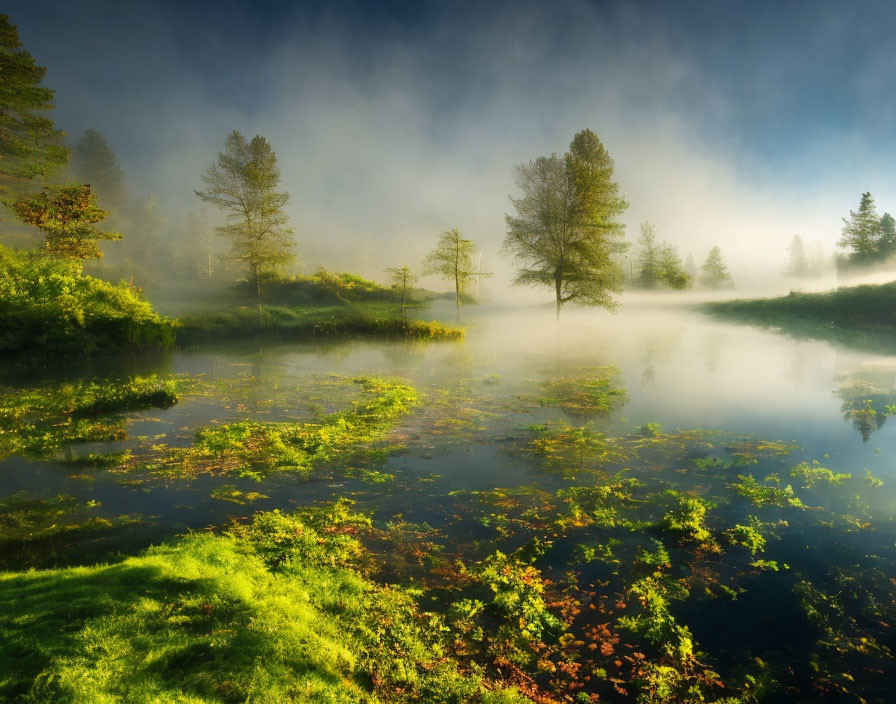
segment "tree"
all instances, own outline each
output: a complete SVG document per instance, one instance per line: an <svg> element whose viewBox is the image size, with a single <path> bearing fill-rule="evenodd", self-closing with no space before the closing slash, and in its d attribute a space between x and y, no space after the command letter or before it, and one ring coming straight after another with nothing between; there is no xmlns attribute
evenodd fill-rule
<svg viewBox="0 0 896 704"><path fill-rule="evenodd" d="M688 288L692 282L691 276L686 273L682 266L681 259L675 247L664 242L659 253L658 279L674 289L681 290Z"/></svg>
<svg viewBox="0 0 896 704"><path fill-rule="evenodd" d="M212 232L208 225L205 205L199 213L190 210L186 217L186 230L185 234L191 245L190 250L196 254L196 260L206 279L211 280L213 273L212 240Z"/></svg>
<svg viewBox="0 0 896 704"><path fill-rule="evenodd" d="M474 242L461 236L459 229L455 228L445 232L440 236L436 246L428 255L424 261L423 270L424 275L437 275L442 279L454 282L457 314L457 320L459 321L462 296L468 292L470 284L473 280L491 276L491 273L484 273L474 270L472 259L472 255L475 250Z"/></svg>
<svg viewBox="0 0 896 704"><path fill-rule="evenodd" d="M257 135L249 142L239 131L235 130L226 138L224 151L219 153L216 162L210 166L202 177L207 188L195 193L204 201L211 202L226 212L228 224L216 228L216 232L230 239L232 250L231 257L245 264L249 270L249 281L256 289L259 317L263 313L261 275L287 263L294 258L293 230L284 209L289 199L289 193L278 191L280 174L275 153L265 138Z"/></svg>
<svg viewBox="0 0 896 704"><path fill-rule="evenodd" d="M8 15L0 14L0 198L8 203L30 191L30 181L53 174L66 164L69 149L60 142L65 133L57 129L45 113L53 108L54 91L40 85L46 72L45 68L37 66L34 58L26 51L22 49L16 26L10 23Z"/></svg>
<svg viewBox="0 0 896 704"><path fill-rule="evenodd" d="M72 151L70 167L70 172L79 182L88 183L105 206L116 212L121 212L125 206L127 199L124 182L124 175L114 152L108 144L102 133L94 129L88 129L83 134Z"/></svg>
<svg viewBox="0 0 896 704"><path fill-rule="evenodd" d="M81 261L91 258L101 259L103 254L96 243L100 240L118 240L123 236L119 233L103 231L95 226L110 214L99 208L89 185L46 187L40 193L20 199L13 204L13 210L23 222L36 226L46 233L46 250L49 254Z"/></svg>
<svg viewBox="0 0 896 704"><path fill-rule="evenodd" d="M803 240L799 234L795 234L788 248L788 264L785 272L787 275L801 277L810 274L810 265L805 246Z"/></svg>
<svg viewBox="0 0 896 704"><path fill-rule="evenodd" d="M879 234L878 251L881 259L885 259L891 256L896 250L896 220L886 211L881 217L879 224Z"/></svg>
<svg viewBox="0 0 896 704"><path fill-rule="evenodd" d="M407 304L411 302L412 289L413 285L417 282L418 278L408 266L404 265L403 267L385 269L389 276L390 283L393 290L399 296L401 313L405 314Z"/></svg>
<svg viewBox="0 0 896 704"><path fill-rule="evenodd" d="M637 281L640 286L646 288L653 288L658 284L660 265L660 245L658 241L656 227L645 220L641 225L637 248L639 272Z"/></svg>
<svg viewBox="0 0 896 704"><path fill-rule="evenodd" d="M875 259L878 252L880 236L880 219L877 214L873 198L870 192L864 192L861 197L858 211L850 211L850 219L843 218L844 224L841 237L837 245L851 250L849 257L852 262L863 264L869 263Z"/></svg>
<svg viewBox="0 0 896 704"><path fill-rule="evenodd" d="M517 212L517 216L505 215L507 230L503 251L514 257L520 266L514 283L554 289L558 321L562 305L570 301L613 309L616 304L609 295L621 291L624 275L621 267L611 255L625 251L626 246L622 239L625 226L615 220L628 206L613 178L614 163L596 135L588 129L575 135L565 156L541 157L514 168L515 182L524 195L510 199Z"/></svg>
<svg viewBox="0 0 896 704"><path fill-rule="evenodd" d="M731 281L731 276L724 262L720 248L716 245L710 251L704 263L701 267L702 274L701 278L701 282L705 285L712 288L719 288L727 282Z"/></svg>

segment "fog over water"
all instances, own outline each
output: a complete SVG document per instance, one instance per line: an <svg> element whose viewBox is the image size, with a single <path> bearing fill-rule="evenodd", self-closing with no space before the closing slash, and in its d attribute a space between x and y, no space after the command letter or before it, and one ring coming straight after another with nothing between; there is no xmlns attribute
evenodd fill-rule
<svg viewBox="0 0 896 704"><path fill-rule="evenodd" d="M869 24L860 3L844 8L834 3L761 4L721 10L714 2L685 3L676 10L662 3L594 2L394 5L377 11L363 3L281 5L149 3L123 11L113 2L70 3L10 1L5 8L18 24L25 45L49 68L45 83L57 91L55 120L74 139L87 127L101 130L118 154L132 192L155 192L172 223L198 205L192 191L231 129L267 136L279 156L299 245L307 271L319 265L358 271L374 278L396 262L419 263L440 231L457 226L482 248L484 268L498 273L485 287L492 298L527 297L527 292L506 289L511 272L499 253L514 164L566 149L573 134L587 126L600 136L616 163L618 180L631 205L624 218L632 242L642 219L652 220L664 238L700 262L712 245L720 244L737 282L764 286L782 270L787 244L796 232L832 253L844 217L865 189L874 192L883 211L896 201L887 118L896 106L874 77L891 74L893 58L884 41L893 14L885 9Z"/></svg>

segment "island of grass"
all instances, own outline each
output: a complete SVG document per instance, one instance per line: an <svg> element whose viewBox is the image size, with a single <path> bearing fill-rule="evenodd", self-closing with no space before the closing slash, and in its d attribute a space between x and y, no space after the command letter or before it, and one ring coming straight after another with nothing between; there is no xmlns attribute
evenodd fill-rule
<svg viewBox="0 0 896 704"><path fill-rule="evenodd" d="M200 301L202 308L178 319L159 314L139 289L127 283L114 284L84 273L80 262L35 251L16 250L0 245L0 355L27 355L35 352L56 355L112 354L195 345L226 339L265 338L279 340L341 335L453 340L464 338L464 329L432 321L409 320L393 290L349 274L335 274L321 270L313 276L288 278L272 277L265 282L266 304L262 309L248 303L247 286L236 286L225 304Z"/></svg>
<svg viewBox="0 0 896 704"><path fill-rule="evenodd" d="M407 312L425 306L433 296L428 292L416 290L410 301L403 304L395 290L349 273L340 273L319 269L315 274L308 276L285 277L274 275L263 276L264 305L261 310L252 303L253 289L246 281L233 288L230 306L184 315L179 319L178 344L192 345L215 340L260 337L289 340L306 337L339 335L452 340L462 339L465 333L463 328L430 321L407 319Z"/></svg>
<svg viewBox="0 0 896 704"><path fill-rule="evenodd" d="M821 293L808 293L791 291L788 295L774 298L746 299L708 303L701 306L705 312L741 322L774 328L799 337L832 340L854 346L891 350L896 339L896 281L887 284L844 287Z"/></svg>

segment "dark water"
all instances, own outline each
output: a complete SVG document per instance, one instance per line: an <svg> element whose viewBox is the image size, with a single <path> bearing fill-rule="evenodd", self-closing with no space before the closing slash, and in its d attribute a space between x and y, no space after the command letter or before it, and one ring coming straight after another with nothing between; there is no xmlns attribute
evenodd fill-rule
<svg viewBox="0 0 896 704"><path fill-rule="evenodd" d="M326 468L306 478L284 473L261 479L205 475L188 478L162 478L102 470L74 472L69 464L13 457L0 461L0 495L22 492L42 500L65 494L81 502L99 502L91 515L107 517L136 514L139 522L79 540L48 561L59 563L132 551L170 535L217 524L261 510L292 507L349 496L381 522L400 519L444 528L456 545L489 539L481 516L457 514L469 508L469 491L535 486L548 493L589 479L546 470L538 459L515 450L532 438L529 425L551 420L583 421L535 403L541 381L595 365L617 365L629 401L609 418L595 419L602 432L624 435L647 423L659 423L665 431L704 429L798 445L790 457L763 458L748 470L758 477L811 459L857 480L869 470L884 486L862 493L861 519L874 529L831 531L816 511L792 520L784 538L774 543L773 558L791 567L783 572L763 571L744 580L738 600L688 600L677 607L676 616L690 626L699 644L722 662L736 663L757 653L797 659L802 644L816 637L788 595L796 580L826 580L837 566L891 570L894 542L896 421L885 422L883 403L896 403L896 357L848 350L822 342L797 341L766 331L718 322L686 309L630 305L616 315L590 311L569 311L558 328L549 308L470 308L468 339L460 345L348 340L268 346L251 344L183 352L160 358L127 361L123 370L107 364L104 375L156 372L196 377L210 385L169 409L131 413L126 441L74 448L76 453L132 449L137 457L152 457L152 443L188 447L197 426L239 419L306 420L338 409L345 399L326 385L331 374L403 377L425 394L425 404L400 422L392 437L402 447L360 468L395 476L382 483ZM878 412L873 423L850 416L842 392L858 380L873 384ZM701 489L701 479L683 475L680 457L665 465L659 455L651 475L680 489ZM19 376L20 383L32 385L98 371L56 368ZM211 496L221 484L268 496L242 505ZM798 491L805 504L825 503L826 486ZM550 558L561 562L574 547L559 541ZM606 567L585 568L586 577L599 579ZM721 504L719 516L735 511L735 504ZM839 508L848 509L847 491Z"/></svg>

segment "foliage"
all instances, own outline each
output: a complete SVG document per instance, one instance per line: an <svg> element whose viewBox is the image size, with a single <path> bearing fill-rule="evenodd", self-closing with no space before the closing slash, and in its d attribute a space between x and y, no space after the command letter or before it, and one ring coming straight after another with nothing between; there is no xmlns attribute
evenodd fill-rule
<svg viewBox="0 0 896 704"><path fill-rule="evenodd" d="M612 366L597 366L580 369L575 376L555 377L540 384L544 395L538 400L541 405L547 407L556 407L573 416L587 417L608 414L616 408L626 403L628 399L626 391L619 383L619 370Z"/></svg>
<svg viewBox="0 0 896 704"><path fill-rule="evenodd" d="M127 198L124 182L124 175L115 154L100 131L88 128L82 135L72 151L69 171L78 182L88 184L103 204L116 212L125 207Z"/></svg>
<svg viewBox="0 0 896 704"><path fill-rule="evenodd" d="M262 317L245 308L224 312L184 316L179 320L177 340L179 344L190 345L226 339L267 338L284 340L320 336L363 336L441 340L462 340L466 334L464 328L431 321L407 320L394 316L394 309L381 311L370 305L296 309L267 306Z"/></svg>
<svg viewBox="0 0 896 704"><path fill-rule="evenodd" d="M404 314L407 304L412 302L412 289L418 278L407 265L397 268L389 268L386 270L389 275L391 287L400 301L400 311Z"/></svg>
<svg viewBox="0 0 896 704"><path fill-rule="evenodd" d="M866 265L889 254L890 241L882 246L882 236L881 219L877 213L873 197L870 192L866 192L861 195L858 211L850 211L849 219L844 218L841 237L837 245L849 250L849 264Z"/></svg>
<svg viewBox="0 0 896 704"><path fill-rule="evenodd" d="M123 412L156 407L166 408L178 402L182 382L153 375L146 377L135 376L121 381L81 381L21 390L5 389L0 398L0 458L16 453L37 457L53 457L63 446L73 443L120 439L124 434Z"/></svg>
<svg viewBox="0 0 896 704"><path fill-rule="evenodd" d="M362 550L346 528L364 524L363 518L347 517L337 509L333 522L306 512L293 516L261 514L247 528L234 528L229 535L194 534L154 548L116 564L0 575L0 660L17 663L15 670L5 670L0 681L0 697L49 701L113 701L124 696L132 702L193 701L368 702L523 702L509 690L500 695L487 692L474 668L463 673L444 650L438 617L420 612L409 592L376 585L351 568L332 565Z"/></svg>
<svg viewBox="0 0 896 704"><path fill-rule="evenodd" d="M475 247L473 241L462 236L457 228L442 233L435 247L427 256L423 265L423 275L435 275L454 284L457 313L459 319L462 298L467 295L472 281L491 276L493 274L474 271L472 257Z"/></svg>
<svg viewBox="0 0 896 704"><path fill-rule="evenodd" d="M638 285L645 288L654 288L660 283L664 283L674 289L683 289L690 286L692 277L684 270L679 256L674 246L667 243L658 241L656 228L650 222L646 221L641 224L641 232L638 242L638 258L639 272L637 280Z"/></svg>
<svg viewBox="0 0 896 704"><path fill-rule="evenodd" d="M626 457L626 453L617 442L594 430L590 423L583 426L572 426L560 421L560 423L530 426L535 436L531 443L531 450L542 458L546 467L563 472L564 476L574 478L576 472L591 466L600 465L621 460Z"/></svg>
<svg viewBox="0 0 896 704"><path fill-rule="evenodd" d="M811 464L807 462L802 462L791 469L790 476L803 478L805 488L811 488L821 482L830 485L839 485L853 476L847 473L835 473L831 470L823 467L815 460Z"/></svg>
<svg viewBox="0 0 896 704"><path fill-rule="evenodd" d="M716 245L710 251L706 259L701 267L701 275L700 282L705 286L712 288L718 288L724 285L730 285L731 277L724 262L720 248Z"/></svg>
<svg viewBox="0 0 896 704"><path fill-rule="evenodd" d="M671 490L666 493L665 498L671 503L670 508L664 515L661 523L665 530L681 535L685 539L692 540L703 545L709 545L713 543L712 536L705 523L706 513L713 507L712 503L695 496L685 496Z"/></svg>
<svg viewBox="0 0 896 704"><path fill-rule="evenodd" d="M31 54L21 48L17 27L11 23L7 14L0 14L0 75L3 79L0 83L0 199L5 201L14 200L28 190L30 181L49 176L61 169L66 164L69 149L62 144L63 131L57 130L46 113L53 108L52 102L54 91L40 85L47 70L37 65Z"/></svg>
<svg viewBox="0 0 896 704"><path fill-rule="evenodd" d="M225 139L225 150L219 153L216 162L209 166L202 178L206 188L196 192L201 199L223 209L229 224L216 228L217 233L231 240L232 258L248 266L251 284L256 288L258 308L262 309L262 273L276 269L293 258L293 232L284 208L289 199L289 193L277 191L280 179L280 172L275 154L266 139L257 135L249 142L239 131L235 130Z"/></svg>
<svg viewBox="0 0 896 704"><path fill-rule="evenodd" d="M196 431L194 448L185 459L189 461L198 457L214 457L221 465L251 475L258 472L287 471L309 472L319 463L333 459L364 444L382 438L399 416L408 412L419 400L416 391L408 385L386 379L370 378L359 378L354 381L365 391L365 398L352 404L348 410L332 414L319 423L239 421L232 423L206 426Z"/></svg>
<svg viewBox="0 0 896 704"><path fill-rule="evenodd" d="M764 524L755 516L748 516L748 524L736 524L724 533L732 545L740 545L749 549L752 556L764 550L766 543L766 539L762 532Z"/></svg>
<svg viewBox="0 0 896 704"><path fill-rule="evenodd" d="M549 288L554 291L558 318L562 305L569 302L613 308L615 303L609 294L620 292L624 277L621 269L611 255L624 251L624 226L616 220L628 206L613 178L614 163L600 141L591 130L584 130L575 135L565 156L542 157L514 168L515 181L523 196L511 199L517 212L516 216L506 215L507 232L503 250L517 261L519 269L515 280L517 284Z"/></svg>
<svg viewBox="0 0 896 704"><path fill-rule="evenodd" d="M83 274L79 263L32 252L15 251L0 245L0 352L5 353L35 350L61 354L85 354L132 349L170 347L174 339L174 321L158 315L137 290L125 284L115 285Z"/></svg>
<svg viewBox="0 0 896 704"><path fill-rule="evenodd" d="M731 491L748 499L757 507L775 506L780 507L803 507L803 503L795 494L791 486L787 485L784 489L774 486L759 484L752 475L738 475L737 481L730 484Z"/></svg>
<svg viewBox="0 0 896 704"><path fill-rule="evenodd" d="M81 261L102 258L103 254L96 243L100 240L121 240L122 234L101 230L95 226L110 214L99 207L89 185L46 187L38 194L20 199L14 203L13 210L24 223L36 226L46 234L45 250L50 255Z"/></svg>

